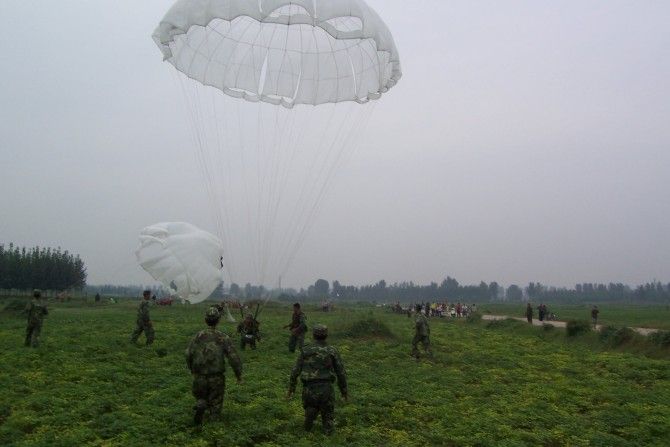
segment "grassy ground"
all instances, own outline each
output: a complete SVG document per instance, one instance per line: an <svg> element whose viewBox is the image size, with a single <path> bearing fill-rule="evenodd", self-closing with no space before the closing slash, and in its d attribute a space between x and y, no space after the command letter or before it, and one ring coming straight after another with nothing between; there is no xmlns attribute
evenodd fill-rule
<svg viewBox="0 0 670 447"><path fill-rule="evenodd" d="M605 325L654 328L666 330L670 330L670 305L633 305L599 303L599 324ZM572 305L560 305L548 304L549 310L558 315L559 320L563 321L572 320L583 320L590 321L591 305L584 304ZM525 317L525 303L510 304L494 303L479 304L480 312L496 315L505 315L517 317ZM534 303L534 318L538 317L537 309L538 303Z"/></svg>
<svg viewBox="0 0 670 447"><path fill-rule="evenodd" d="M180 306L151 308L158 340L152 348L130 346L128 339L134 325L135 305L128 304L77 307L53 305L44 326L43 345L36 350L22 348L24 321L7 313L0 316L0 446L62 446L85 445L112 446L278 446L426 446L665 446L670 445L670 360L594 348L588 342L568 341L562 331L533 328L511 322L479 323L432 321L433 360L415 361L409 357L412 322L407 317L367 308L342 309L326 314L307 308L308 322L328 324L346 365L350 383L350 403L337 402L335 435L328 439L317 431L306 435L302 430L302 410L299 397L285 401L288 375L296 357L286 352L287 331L279 329L290 320L290 308L266 308L261 316L264 338L257 351L243 351L245 384L237 386L229 370L223 422L206 424L200 433L190 427L193 399L182 353L190 337L203 326L204 306ZM351 325L366 318L390 329L391 335L367 336L366 325ZM233 326L225 322L222 329L231 334Z"/></svg>

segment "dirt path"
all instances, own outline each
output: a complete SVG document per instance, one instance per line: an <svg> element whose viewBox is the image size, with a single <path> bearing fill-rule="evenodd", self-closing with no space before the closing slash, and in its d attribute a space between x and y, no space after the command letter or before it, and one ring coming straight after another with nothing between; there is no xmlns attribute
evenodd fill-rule
<svg viewBox="0 0 670 447"><path fill-rule="evenodd" d="M566 328L566 322L562 321L545 321L541 322L537 319L533 319L531 323L535 326L541 326L544 324L548 324L557 327L562 328ZM514 317L499 315L484 315L481 317L485 320L502 320L510 318L521 321L526 321L526 319L521 317ZM644 336L660 331L658 329L648 328L638 328L634 327L632 329ZM595 330L600 330L602 327L602 325L597 325Z"/></svg>

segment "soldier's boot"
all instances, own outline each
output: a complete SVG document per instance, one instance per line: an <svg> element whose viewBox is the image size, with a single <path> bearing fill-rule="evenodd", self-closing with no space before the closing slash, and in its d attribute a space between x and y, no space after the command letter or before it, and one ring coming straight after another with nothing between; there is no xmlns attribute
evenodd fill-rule
<svg viewBox="0 0 670 447"><path fill-rule="evenodd" d="M215 405L210 408L210 413L209 411L211 421L220 421L222 418L222 405Z"/></svg>
<svg viewBox="0 0 670 447"><path fill-rule="evenodd" d="M38 326L38 327L33 330L31 336L31 346L36 349L39 345L39 340L41 331L41 327Z"/></svg>
<svg viewBox="0 0 670 447"><path fill-rule="evenodd" d="M194 424L197 425L202 425L204 417L205 412L207 408L206 402L203 400L198 400L196 404L193 408L195 412L194 417Z"/></svg>
<svg viewBox="0 0 670 447"><path fill-rule="evenodd" d="M318 415L318 409L316 408L309 407L305 409L305 416L304 427L307 432L311 431L315 420Z"/></svg>
<svg viewBox="0 0 670 447"><path fill-rule="evenodd" d="M326 412L322 412L323 433L328 436L332 435L334 431L334 416L332 413Z"/></svg>

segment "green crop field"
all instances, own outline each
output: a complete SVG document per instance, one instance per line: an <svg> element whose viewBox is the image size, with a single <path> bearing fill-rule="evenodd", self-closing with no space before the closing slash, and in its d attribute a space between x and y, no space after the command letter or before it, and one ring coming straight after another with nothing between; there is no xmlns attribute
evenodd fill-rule
<svg viewBox="0 0 670 447"><path fill-rule="evenodd" d="M296 358L286 350L288 331L280 329L290 318L289 307L267 306L260 316L263 339L257 351L242 351L245 383L237 386L229 369L223 421L207 423L200 432L191 427L193 399L183 353L189 338L203 326L204 305L151 308L158 341L152 347L136 347L127 342L135 321L135 303L95 305L52 304L44 326L42 347L35 349L23 348L24 320L10 312L0 312L0 445L5 446L404 446L670 446L670 357L667 346L653 349L654 356L628 349L599 346L595 333L568 339L563 331L509 322L431 321L434 359L417 361L409 357L413 320L381 309L354 307L323 314L307 306L308 324L325 323L331 328L330 342L339 348L349 376L350 402L336 405L336 434L327 438L318 430L306 435L302 429L302 410L299 394L290 401L285 400L289 372ZM232 334L233 324L222 323L222 330Z"/></svg>

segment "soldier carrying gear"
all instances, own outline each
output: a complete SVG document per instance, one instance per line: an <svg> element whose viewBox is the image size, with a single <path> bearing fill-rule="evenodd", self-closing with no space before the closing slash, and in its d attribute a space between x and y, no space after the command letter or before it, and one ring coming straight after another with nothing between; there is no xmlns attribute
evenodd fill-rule
<svg viewBox="0 0 670 447"><path fill-rule="evenodd" d="M288 346L290 353L294 353L297 345L302 352L304 341L304 337L307 330L306 317L302 311L299 303L295 303L293 306L292 322L283 327L290 329L291 333Z"/></svg>
<svg viewBox="0 0 670 447"><path fill-rule="evenodd" d="M146 289L143 293L143 298L138 308L137 314L136 327L131 336L131 342L135 344L143 331L146 337L146 345L150 345L153 343L155 334L152 322L151 323L149 312L149 302L151 295L151 291Z"/></svg>
<svg viewBox="0 0 670 447"><path fill-rule="evenodd" d="M333 384L336 380L343 399L348 400L346 373L342 361L336 348L327 344L328 328L324 325L315 325L313 329L314 344L307 345L300 354L290 376L289 388L287 397L291 398L295 392L298 376L300 376L303 386L302 399L305 412L305 419L304 424L305 430L310 431L317 416L321 413L324 433L332 434L334 427L334 412L335 396Z"/></svg>
<svg viewBox="0 0 670 447"><path fill-rule="evenodd" d="M33 298L24 311L27 315L27 326L26 331L25 346L31 346L36 349L39 345L39 339L41 332L44 317L48 314L47 306L42 299L40 290L36 289L33 292Z"/></svg>
<svg viewBox="0 0 670 447"><path fill-rule="evenodd" d="M245 347L248 343L252 349L256 350L256 341L260 341L260 334L259 329L260 323L250 314L246 314L244 319L237 327L237 332L241 335L241 339L240 344L242 350L245 350Z"/></svg>
<svg viewBox="0 0 670 447"><path fill-rule="evenodd" d="M421 306L416 304L416 311L417 313L415 323L415 334L412 343L412 351L411 355L418 360L419 356L418 344L421 343L427 354L432 357L432 352L430 346L430 342L429 338L430 334L430 329L427 317L421 312Z"/></svg>
<svg viewBox="0 0 670 447"><path fill-rule="evenodd" d="M194 422L197 426L202 424L205 413L208 409L210 415L218 419L221 415L225 389L225 357L227 357L234 372L238 383L242 383L242 364L233 346L231 339L225 334L217 330L216 327L220 319L220 313L216 307L210 307L206 313L205 320L208 327L196 334L190 342L186 350L186 359L187 365L193 376L192 392L196 400Z"/></svg>

